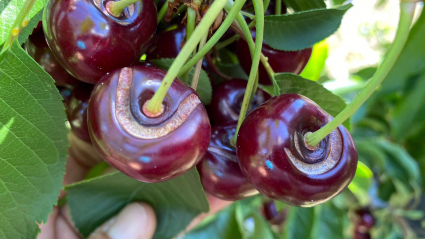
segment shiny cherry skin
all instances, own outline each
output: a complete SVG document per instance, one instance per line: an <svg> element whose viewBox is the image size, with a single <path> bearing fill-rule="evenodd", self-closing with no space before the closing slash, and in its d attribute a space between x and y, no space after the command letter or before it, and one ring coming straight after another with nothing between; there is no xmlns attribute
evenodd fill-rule
<svg viewBox="0 0 425 239"><path fill-rule="evenodd" d="M281 73L285 72L297 74L301 73L301 72L309 61L312 52L312 48L308 48L303 50L295 51L282 51L274 49L264 42L263 43L262 48L262 52L264 56L268 58L268 62L275 73ZM245 40L241 39L237 43L236 53L239 60L241 66L246 73L249 75L252 63L250 52L247 44ZM263 65L260 62L259 73L259 84L270 85L271 81ZM255 31L252 31L252 35L255 42Z"/></svg>
<svg viewBox="0 0 425 239"><path fill-rule="evenodd" d="M67 116L69 123L70 123L72 132L79 138L86 142L91 143L91 141L88 129L87 116L87 109L89 102L91 93L94 87L94 85L81 82L78 86L73 89L69 97L65 103Z"/></svg>
<svg viewBox="0 0 425 239"><path fill-rule="evenodd" d="M237 122L232 122L224 124L218 125L211 128L211 141L207 152L200 163L196 166L200 175L203 186L206 191L214 196L224 200L238 200L258 194L258 191L250 184L242 173L240 169L236 155L236 148L230 144L230 138L235 134Z"/></svg>
<svg viewBox="0 0 425 239"><path fill-rule="evenodd" d="M156 28L157 14L155 4L153 0L145 0L137 2L124 10L122 16L117 18L109 14L105 6L110 0L101 0L97 1L89 0L51 0L46 6L43 17L43 29L45 33L47 42L55 56L63 67L69 71L73 76L82 81L94 84L107 73L115 69L137 64L154 36Z"/></svg>
<svg viewBox="0 0 425 239"><path fill-rule="evenodd" d="M97 83L91 96L88 109L89 131L93 144L101 156L112 166L131 177L144 182L157 182L166 181L185 173L196 165L202 158L206 152L210 141L210 123L205 109L195 91L177 79L175 79L167 93L163 103L164 108L163 113L155 117L147 115L144 106L152 97L159 87L166 72L153 66L139 65L115 70L106 75Z"/></svg>
<svg viewBox="0 0 425 239"><path fill-rule="evenodd" d="M59 63L52 53L45 39L43 31L41 29L41 21L29 37L25 44L25 47L28 54L55 80L55 85L58 86L68 86L66 87L76 86L80 81L75 78L66 71Z"/></svg>
<svg viewBox="0 0 425 239"><path fill-rule="evenodd" d="M230 80L224 81L214 87L211 102L208 107L208 111L210 119L212 125L224 123L226 122L237 121L240 113L241 107L247 84L247 81L242 79L234 79ZM258 88L250 107L248 113L263 103L271 97L268 93Z"/></svg>
<svg viewBox="0 0 425 239"><path fill-rule="evenodd" d="M357 226L362 228L364 232L364 230L370 230L375 224L375 219L373 215L371 213L369 209L365 208L362 209L356 210L357 220Z"/></svg>
<svg viewBox="0 0 425 239"><path fill-rule="evenodd" d="M329 122L333 118L311 100L306 97L296 94L284 94L272 98L259 107L248 115L242 124L237 137L237 154L242 171L247 178L261 194L294 206L311 207L326 202L337 195L348 186L355 174L357 163L357 152L353 141L348 131L341 125L322 141L314 149L304 144L304 135L308 132L315 132Z"/></svg>

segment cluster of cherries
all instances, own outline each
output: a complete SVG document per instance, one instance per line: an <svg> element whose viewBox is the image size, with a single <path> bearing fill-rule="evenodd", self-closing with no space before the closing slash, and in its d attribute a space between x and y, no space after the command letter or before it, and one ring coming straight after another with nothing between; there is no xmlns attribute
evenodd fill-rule
<svg viewBox="0 0 425 239"><path fill-rule="evenodd" d="M68 118L73 132L80 138L91 143L106 162L133 178L145 182L159 182L172 179L197 166L205 190L215 196L227 200L237 200L260 193L295 206L313 206L326 201L340 193L351 181L355 173L357 162L357 153L351 136L343 126L339 126L316 147L309 147L304 141L304 134L320 129L333 118L311 100L298 94L286 94L274 97L259 89L252 100L249 113L240 128L235 146L230 139L236 134L236 127L247 82L241 79L226 80L214 86L211 104L205 108L195 91L176 78L164 98L160 112L153 114L146 106L160 86L166 72L148 63L150 59L174 58L179 54L185 37L185 27L181 24L171 30L157 30L157 10L153 0L139 1L125 8L119 16L113 15L108 7L113 0L53 0L48 3L43 16L43 30L36 29L26 44L27 51L54 79L63 94ZM275 72L300 73L310 57L311 48L302 51L288 52L276 50L263 43L263 52ZM238 40L235 52L243 69L248 73L251 63L248 47L244 40ZM209 61L204 66L214 85L214 65ZM261 66L259 76L260 84L272 84ZM146 54L146 62L138 62L142 54Z"/></svg>

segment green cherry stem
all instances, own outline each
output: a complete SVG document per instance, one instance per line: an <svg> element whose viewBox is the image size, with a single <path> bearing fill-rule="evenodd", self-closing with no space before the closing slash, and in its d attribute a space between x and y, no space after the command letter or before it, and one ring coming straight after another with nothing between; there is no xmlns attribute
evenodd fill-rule
<svg viewBox="0 0 425 239"><path fill-rule="evenodd" d="M225 8L226 10L230 9L227 16L221 25L213 35L204 46L203 48L199 50L197 54L190 59L182 68L178 76L180 77L194 66L205 54L209 52L220 39L228 29L239 12L242 8L246 0L236 0L234 4L230 1L227 2Z"/></svg>
<svg viewBox="0 0 425 239"><path fill-rule="evenodd" d="M12 26L12 28L10 32L8 37L6 39L0 52L0 56L2 56L4 52L6 52L12 45L15 39L17 39L22 28L27 26L29 21L28 18L30 11L34 4L36 0L26 0L24 4L18 14ZM0 62L3 58L4 57L0 57Z"/></svg>
<svg viewBox="0 0 425 239"><path fill-rule="evenodd" d="M203 17L199 24L195 29L191 37L187 41L178 55L168 70L160 86L150 101L147 106L148 111L155 114L159 112L162 106L163 100L169 88L181 69L184 64L193 52L203 36L207 33L210 27L214 22L226 4L227 0L215 0L212 4L209 9Z"/></svg>
<svg viewBox="0 0 425 239"><path fill-rule="evenodd" d="M203 59L202 57L197 63L195 69L194 75L191 84L191 88L192 88L196 91L198 83L201 70ZM202 38L199 44L199 50L202 49L206 42L206 40L208 36L208 34L205 34Z"/></svg>
<svg viewBox="0 0 425 239"><path fill-rule="evenodd" d="M233 36L223 41L218 43L215 45L215 49L218 51L218 50L222 49L231 44L240 38L240 36L238 35L233 35Z"/></svg>
<svg viewBox="0 0 425 239"><path fill-rule="evenodd" d="M246 116L247 111L250 104L251 96L253 89L256 84L257 73L259 68L261 52L262 48L263 37L264 27L264 11L263 0L253 0L254 9L256 21L256 32L255 45L253 53L251 70L249 76L247 85L242 104L237 126L236 132L232 139L232 143L235 144L239 129L242 123ZM251 35L249 29L242 27L242 28L247 39L251 39L251 40L247 42L253 44ZM238 14L237 20L240 25L242 22L240 18L242 14ZM246 27L247 27L246 23L243 19Z"/></svg>
<svg viewBox="0 0 425 239"><path fill-rule="evenodd" d="M161 22L161 21L164 17L167 11L169 4L168 6L169 1L166 1L158 13L157 19L157 23Z"/></svg>
<svg viewBox="0 0 425 239"><path fill-rule="evenodd" d="M313 133L309 133L305 135L305 140L309 146L314 147L348 118L362 105L375 90L385 78L393 66L402 50L408 37L410 25L411 26L415 9L416 3L402 2L400 4L400 17L396 36L392 45L385 58L376 72L363 89L346 108L342 111L330 122L320 129Z"/></svg>
<svg viewBox="0 0 425 239"><path fill-rule="evenodd" d="M196 11L189 7L187 9L187 17L186 34L186 42L190 38L195 28L196 22Z"/></svg>
<svg viewBox="0 0 425 239"><path fill-rule="evenodd" d="M107 3L106 7L108 12L115 17L119 17L125 8L141 0L121 0L119 1L112 1Z"/></svg>
<svg viewBox="0 0 425 239"><path fill-rule="evenodd" d="M276 0L275 9L275 15L281 15L282 1L283 0Z"/></svg>

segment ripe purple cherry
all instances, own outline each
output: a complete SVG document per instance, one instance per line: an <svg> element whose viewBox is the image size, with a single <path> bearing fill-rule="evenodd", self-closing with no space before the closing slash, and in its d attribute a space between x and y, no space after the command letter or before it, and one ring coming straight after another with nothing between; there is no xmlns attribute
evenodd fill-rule
<svg viewBox="0 0 425 239"><path fill-rule="evenodd" d="M356 210L357 219L357 223L356 224L361 230L362 231L367 231L371 229L375 224L375 219L368 208L361 208L363 209Z"/></svg>
<svg viewBox="0 0 425 239"><path fill-rule="evenodd" d="M301 73L310 58L312 52L312 48L308 48L303 50L297 51L283 51L277 50L272 48L263 41L262 50L262 54L268 58L268 62L271 67L275 73L281 73L285 72L297 74ZM245 40L241 39L237 41L237 48L236 52L241 66L246 73L249 74L252 64L252 60L248 46ZM263 65L260 63L259 72L259 83L267 85L271 84L271 81ZM252 31L252 35L255 41L255 31Z"/></svg>
<svg viewBox="0 0 425 239"><path fill-rule="evenodd" d="M200 174L202 183L205 190L216 197L226 200L237 200L252 196L259 192L250 184L242 173L240 169L236 155L236 148L230 144L230 138L235 134L237 121L211 127L211 141L208 150L203 159L197 166L198 171Z"/></svg>
<svg viewBox="0 0 425 239"><path fill-rule="evenodd" d="M25 44L26 51L46 72L50 74L55 81L55 85L60 86L66 86L68 87L77 85L81 81L79 81L69 74L59 63L52 53L45 39L43 31L41 29L41 21L29 37Z"/></svg>
<svg viewBox="0 0 425 239"><path fill-rule="evenodd" d="M113 0L63 0L61 1L49 1L45 9L43 17L43 28L45 32L47 41L55 56L65 69L67 69L73 76L82 81L94 84L107 73L115 69L132 65L137 64L140 58L147 48L150 41L153 37L156 29L157 14L155 5L153 0L145 0L137 2L124 10L122 15L117 18L108 13L105 5Z"/></svg>
<svg viewBox="0 0 425 239"><path fill-rule="evenodd" d="M94 87L94 85L81 82L75 89L73 89L68 99L64 102L65 104L67 116L69 123L70 123L72 132L79 138L91 144L91 141L88 129L87 118L87 109L89 102L91 93Z"/></svg>
<svg viewBox="0 0 425 239"><path fill-rule="evenodd" d="M208 107L208 111L212 125L234 121L237 121L240 113L241 107L247 84L247 81L242 79L232 79L221 83L214 87L213 92L211 103ZM251 106L248 112L254 109L263 103L271 97L268 93L260 89L258 89L251 103Z"/></svg>
<svg viewBox="0 0 425 239"><path fill-rule="evenodd" d="M163 112L159 115L152 117L148 116L145 106L152 97L159 87L166 72L158 68L150 66L139 65L115 70L104 76L96 85L91 97L88 108L89 130L93 144L101 156L111 165L132 178L145 182L159 182L169 180L186 172L195 166L202 158L207 150L210 139L210 126L207 114L196 92L177 79L172 84L163 102Z"/></svg>
<svg viewBox="0 0 425 239"><path fill-rule="evenodd" d="M333 118L311 100L306 97L296 94L284 94L272 98L249 114L241 125L237 139L237 154L242 171L247 178L254 186L261 193L271 198L296 206L308 207L324 203L337 195L348 186L355 174L357 163L357 152L353 141L348 131L341 125L323 140L314 149L304 143L304 135L309 132L315 132L329 122Z"/></svg>

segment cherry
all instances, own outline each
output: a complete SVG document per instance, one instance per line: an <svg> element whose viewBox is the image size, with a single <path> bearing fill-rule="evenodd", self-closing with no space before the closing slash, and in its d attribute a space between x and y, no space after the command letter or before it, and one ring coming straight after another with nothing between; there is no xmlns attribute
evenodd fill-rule
<svg viewBox="0 0 425 239"><path fill-rule="evenodd" d="M371 213L369 209L365 208L357 210L356 209L357 221L356 225L362 229L362 231L367 231L371 229L375 224L375 219Z"/></svg>
<svg viewBox="0 0 425 239"><path fill-rule="evenodd" d="M203 159L197 166L198 171L200 175L203 186L205 190L216 197L226 200L238 200L257 194L258 192L247 180L241 171L237 160L235 147L231 145L230 138L235 134L237 121L211 127L211 141L208 150Z"/></svg>
<svg viewBox="0 0 425 239"><path fill-rule="evenodd" d="M244 95L247 84L247 81L242 79L234 79L222 82L216 86L214 88L211 102L208 108L208 112L210 117L210 120L213 125L216 124L234 121L237 121L239 116ZM250 108L248 112L254 109L267 100L271 97L268 93L260 89L258 89L255 95Z"/></svg>
<svg viewBox="0 0 425 239"><path fill-rule="evenodd" d="M88 127L87 120L87 109L89 102L91 93L94 87L94 85L81 82L75 89L71 91L71 93L69 97L65 103L66 107L66 111L69 123L70 123L72 132L79 138L89 143L91 143Z"/></svg>
<svg viewBox="0 0 425 239"><path fill-rule="evenodd" d="M55 81L55 85L60 86L75 86L80 82L72 76L61 66L57 60L53 55L45 39L43 31L41 29L41 21L29 37L25 44L26 51L46 72L50 74Z"/></svg>
<svg viewBox="0 0 425 239"><path fill-rule="evenodd" d="M159 87L166 72L153 66L139 65L115 70L104 76L96 85L92 93L88 108L89 130L93 145L104 159L112 166L131 177L144 182L159 182L169 180L186 172L195 166L202 158L207 150L210 140L210 125L206 111L195 91L177 79L172 83L163 102L163 112L158 115L148 113L145 106L152 97Z"/></svg>
<svg viewBox="0 0 425 239"><path fill-rule="evenodd" d="M57 88L63 99L62 100L66 108L67 102L69 99L71 95L72 91L73 90L67 87L65 87L57 86Z"/></svg>
<svg viewBox="0 0 425 239"><path fill-rule="evenodd" d="M264 216L272 225L280 225L285 221L285 217L281 211L280 213L277 209L276 203L274 201L270 200L271 201L264 202L262 206L263 206L263 210Z"/></svg>
<svg viewBox="0 0 425 239"><path fill-rule="evenodd" d="M262 54L268 58L268 62L271 67L275 73L289 72L290 73L299 74L303 70L307 63L310 57L312 52L312 48L308 48L303 50L297 51L283 51L277 50L272 48L263 41L262 50ZM246 73L249 74L251 68L252 62L250 53L248 45L244 39L237 40L237 46L236 53L239 60L241 66ZM259 83L267 85L271 84L271 81L263 65L260 63L259 72ZM251 31L252 35L255 41L255 31Z"/></svg>
<svg viewBox="0 0 425 239"><path fill-rule="evenodd" d="M46 7L43 17L43 28L45 32L47 42L51 48L54 55L62 65L66 69L75 77L82 81L90 83L95 83L104 75L112 70L131 65L137 64L140 58L145 51L154 35L156 28L157 15L155 5L152 0L145 0L137 2L124 10L122 15L118 18L111 15L106 8L105 5L113 0L63 0L61 1L50 1Z"/></svg>
<svg viewBox="0 0 425 239"><path fill-rule="evenodd" d="M304 135L309 132L313 132L321 128L333 118L311 100L306 97L296 94L284 94L272 98L250 113L245 119L240 128L237 139L237 154L242 171L247 178L254 186L261 193L271 198L279 200L291 205L307 207L313 206L327 201L339 194L351 181L355 174L357 162L357 152L351 136L342 124L328 136L315 148L308 146L304 143Z"/></svg>

